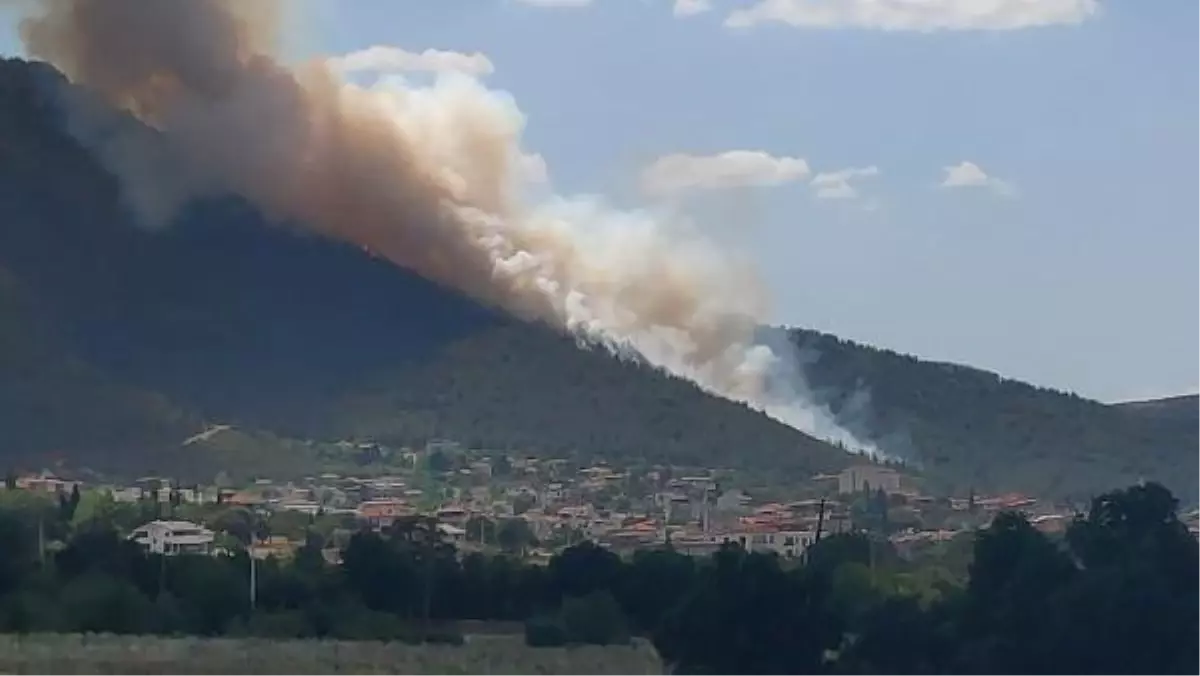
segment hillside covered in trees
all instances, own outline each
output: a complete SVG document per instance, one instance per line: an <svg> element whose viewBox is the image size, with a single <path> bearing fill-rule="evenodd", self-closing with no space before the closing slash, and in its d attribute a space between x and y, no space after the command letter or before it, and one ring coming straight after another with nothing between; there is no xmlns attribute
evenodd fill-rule
<svg viewBox="0 0 1200 676"><path fill-rule="evenodd" d="M217 468L178 443L212 422L294 438L340 439L350 435L414 444L435 436L522 452L653 459L680 464L751 465L806 474L840 468L852 459L847 454L735 403L707 395L689 383L601 351L580 349L575 340L544 327L511 320L351 246L267 222L245 203L231 198L196 204L171 227L154 231L136 227L123 209L114 179L66 131L55 97L64 83L55 70L13 59L0 64L0 193L5 215L0 225L0 395L0 453L10 463L40 463L52 456L99 468L179 473L180 465L210 478Z"/></svg>
<svg viewBox="0 0 1200 676"><path fill-rule="evenodd" d="M855 458L747 408L704 393L688 382L579 343L546 327L515 321L348 245L269 222L243 201L228 197L195 204L169 228L138 229L123 207L115 181L67 131L57 99L67 84L46 65L8 59L0 63L0 379L0 463L36 470L56 458L98 469L211 476L231 463L262 470L305 471L296 459L297 440L357 437L413 445L435 437L514 452L754 469L785 479L842 469ZM1195 415L1152 415L1141 409L1108 406L964 367L926 362L799 329L789 335L802 350L813 389L852 428L917 466L937 485L963 492L1013 489L1048 495L1087 496L1143 478L1163 481L1187 502L1195 496L1197 429ZM234 425L247 433L225 449L179 442L215 423ZM106 124L133 124L115 114Z"/></svg>
<svg viewBox="0 0 1200 676"><path fill-rule="evenodd" d="M789 334L805 359L805 373L811 385L847 423L869 437L885 440L884 449L913 461L934 480L962 492L1018 489L1041 495L1072 495L1081 499L1097 492L1097 487L1122 485L1142 480L1161 481L1187 501L1195 501L1200 419L1195 396L1148 402L1108 405L1064 392L1034 386L968 366L927 361L808 330L794 329Z"/></svg>

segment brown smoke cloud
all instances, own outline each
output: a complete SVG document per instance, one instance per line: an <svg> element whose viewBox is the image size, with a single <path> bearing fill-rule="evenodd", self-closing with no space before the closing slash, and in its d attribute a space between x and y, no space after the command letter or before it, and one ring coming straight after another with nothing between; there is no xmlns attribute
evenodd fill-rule
<svg viewBox="0 0 1200 676"><path fill-rule="evenodd" d="M644 357L721 395L747 402L801 429L862 447L822 411L791 395L784 400L765 392L765 378L781 357L754 342L754 331L766 312L766 299L751 268L690 231L687 224L641 211L617 211L595 198L527 200L521 174L523 117L508 96L489 91L471 77L449 75L424 88L393 79L368 88L345 83L324 60L291 67L273 57L281 6L266 0L45 0L35 3L21 28L29 55L50 62L105 103L134 115L155 133L122 133L92 144L122 181L125 197L148 226L166 225L184 202L205 195L240 193L277 221L303 224L327 235L360 244L402 266L513 313L637 349Z"/></svg>

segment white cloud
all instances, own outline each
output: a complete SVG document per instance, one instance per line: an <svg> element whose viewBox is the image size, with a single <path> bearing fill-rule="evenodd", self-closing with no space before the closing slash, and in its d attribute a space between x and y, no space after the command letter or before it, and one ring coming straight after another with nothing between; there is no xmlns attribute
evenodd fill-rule
<svg viewBox="0 0 1200 676"><path fill-rule="evenodd" d="M514 0L519 4L521 4L538 7L555 8L575 8L589 6L593 0Z"/></svg>
<svg viewBox="0 0 1200 676"><path fill-rule="evenodd" d="M1012 185L1007 182L989 175L978 165L969 161L963 161L956 165L943 167L944 177L939 187L946 188L989 188L1000 194L1011 196L1016 193Z"/></svg>
<svg viewBox="0 0 1200 676"><path fill-rule="evenodd" d="M853 28L892 31L910 31L927 32L943 30L1008 30L1066 24L1077 24L1095 15L1099 10L1099 0L759 0L750 7L732 11L725 21L727 27L742 28L773 22L808 28Z"/></svg>
<svg viewBox="0 0 1200 676"><path fill-rule="evenodd" d="M851 199L858 196L857 189L850 183L854 180L879 175L879 169L874 165L861 168L849 168L833 172L825 172L819 173L811 180L810 185L816 192L816 197L820 199Z"/></svg>
<svg viewBox="0 0 1200 676"><path fill-rule="evenodd" d="M713 7L710 0L675 0L673 7L673 12L675 16L691 16L711 11Z"/></svg>
<svg viewBox="0 0 1200 676"><path fill-rule="evenodd" d="M428 49L418 53L391 46L377 45L328 60L331 66L343 73L362 72L366 71L379 73L400 72L460 72L478 76L490 74L494 71L494 66L487 56L479 52L467 54L459 52Z"/></svg>
<svg viewBox="0 0 1200 676"><path fill-rule="evenodd" d="M754 186L767 187L803 179L811 172L805 159L790 157L775 157L763 151L735 150L707 156L676 154L663 156L643 170L641 177L642 188L646 193L660 196L695 190L715 190Z"/></svg>

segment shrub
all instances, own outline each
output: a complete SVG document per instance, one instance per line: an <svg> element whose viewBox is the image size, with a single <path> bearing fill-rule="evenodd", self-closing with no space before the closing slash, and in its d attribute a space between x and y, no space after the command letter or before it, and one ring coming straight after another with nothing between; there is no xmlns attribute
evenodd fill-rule
<svg viewBox="0 0 1200 676"><path fill-rule="evenodd" d="M525 622L525 643L531 647L558 647L567 644L567 633L560 620L557 616L543 615L531 618Z"/></svg>

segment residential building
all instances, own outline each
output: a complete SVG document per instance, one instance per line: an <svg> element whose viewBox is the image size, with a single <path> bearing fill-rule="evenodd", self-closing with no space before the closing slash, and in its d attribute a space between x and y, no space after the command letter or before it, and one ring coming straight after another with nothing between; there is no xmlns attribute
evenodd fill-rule
<svg viewBox="0 0 1200 676"><path fill-rule="evenodd" d="M131 503L137 503L142 497L142 489L135 486L133 487L113 487L109 489L109 494L114 502Z"/></svg>
<svg viewBox="0 0 1200 676"><path fill-rule="evenodd" d="M860 492L866 489L873 491L881 489L887 493L895 493L900 491L900 474L893 469L876 465L860 465L843 470L838 476L838 492L844 494L848 494Z"/></svg>
<svg viewBox="0 0 1200 676"><path fill-rule="evenodd" d="M465 524L470 515L468 511L461 506L453 505L448 505L436 511L435 516L439 521L450 524L461 525Z"/></svg>
<svg viewBox="0 0 1200 676"><path fill-rule="evenodd" d="M214 532L200 525L186 521L168 521L161 520L150 522L136 529L130 534L129 539L137 543L147 552L167 555L186 554L208 554L212 552Z"/></svg>
<svg viewBox="0 0 1200 676"><path fill-rule="evenodd" d="M671 536L669 545L676 551L684 555L706 557L715 553L728 541L727 537L715 534L685 534L677 536Z"/></svg>
<svg viewBox="0 0 1200 676"><path fill-rule="evenodd" d="M719 533L684 533L670 538L670 544L676 550L686 554L704 556L711 554L727 543L736 544L749 551L764 553L774 553L782 557L795 558L802 556L805 550L815 542L815 532L804 530L788 530L759 526L750 526Z"/></svg>
<svg viewBox="0 0 1200 676"><path fill-rule="evenodd" d="M466 530L457 526L447 523L438 523L436 528L446 542L458 545L465 542Z"/></svg>
<svg viewBox="0 0 1200 676"><path fill-rule="evenodd" d="M743 511L751 501L751 497L739 489L731 489L723 492L716 498L715 505L716 511L723 513L735 513Z"/></svg>
<svg viewBox="0 0 1200 676"><path fill-rule="evenodd" d="M389 527L397 518L414 514L415 510L405 501L396 499L385 499L381 500L372 500L361 503L357 510L359 518L368 523L372 528L377 529Z"/></svg>
<svg viewBox="0 0 1200 676"><path fill-rule="evenodd" d="M294 511L310 515L316 515L321 511L322 507L319 503L311 500L292 500L279 502L276 508L283 511Z"/></svg>
<svg viewBox="0 0 1200 676"><path fill-rule="evenodd" d="M751 551L764 553L773 552L784 557L792 558L801 556L808 547L812 545L815 539L815 533L810 531L800 531L765 529L758 529L746 532L733 534L742 545Z"/></svg>
<svg viewBox="0 0 1200 676"><path fill-rule="evenodd" d="M295 552L303 543L291 540L283 536L270 536L264 541L253 543L249 548L250 555L259 560L264 560L271 557L278 559L288 559L294 556Z"/></svg>
<svg viewBox="0 0 1200 676"><path fill-rule="evenodd" d="M19 477L16 482L16 486L18 489L36 492L59 493L69 493L76 486L76 482L57 478L47 473L40 475Z"/></svg>
<svg viewBox="0 0 1200 676"><path fill-rule="evenodd" d="M252 508L260 506L266 502L260 494L250 491L238 491L222 500L227 504Z"/></svg>

